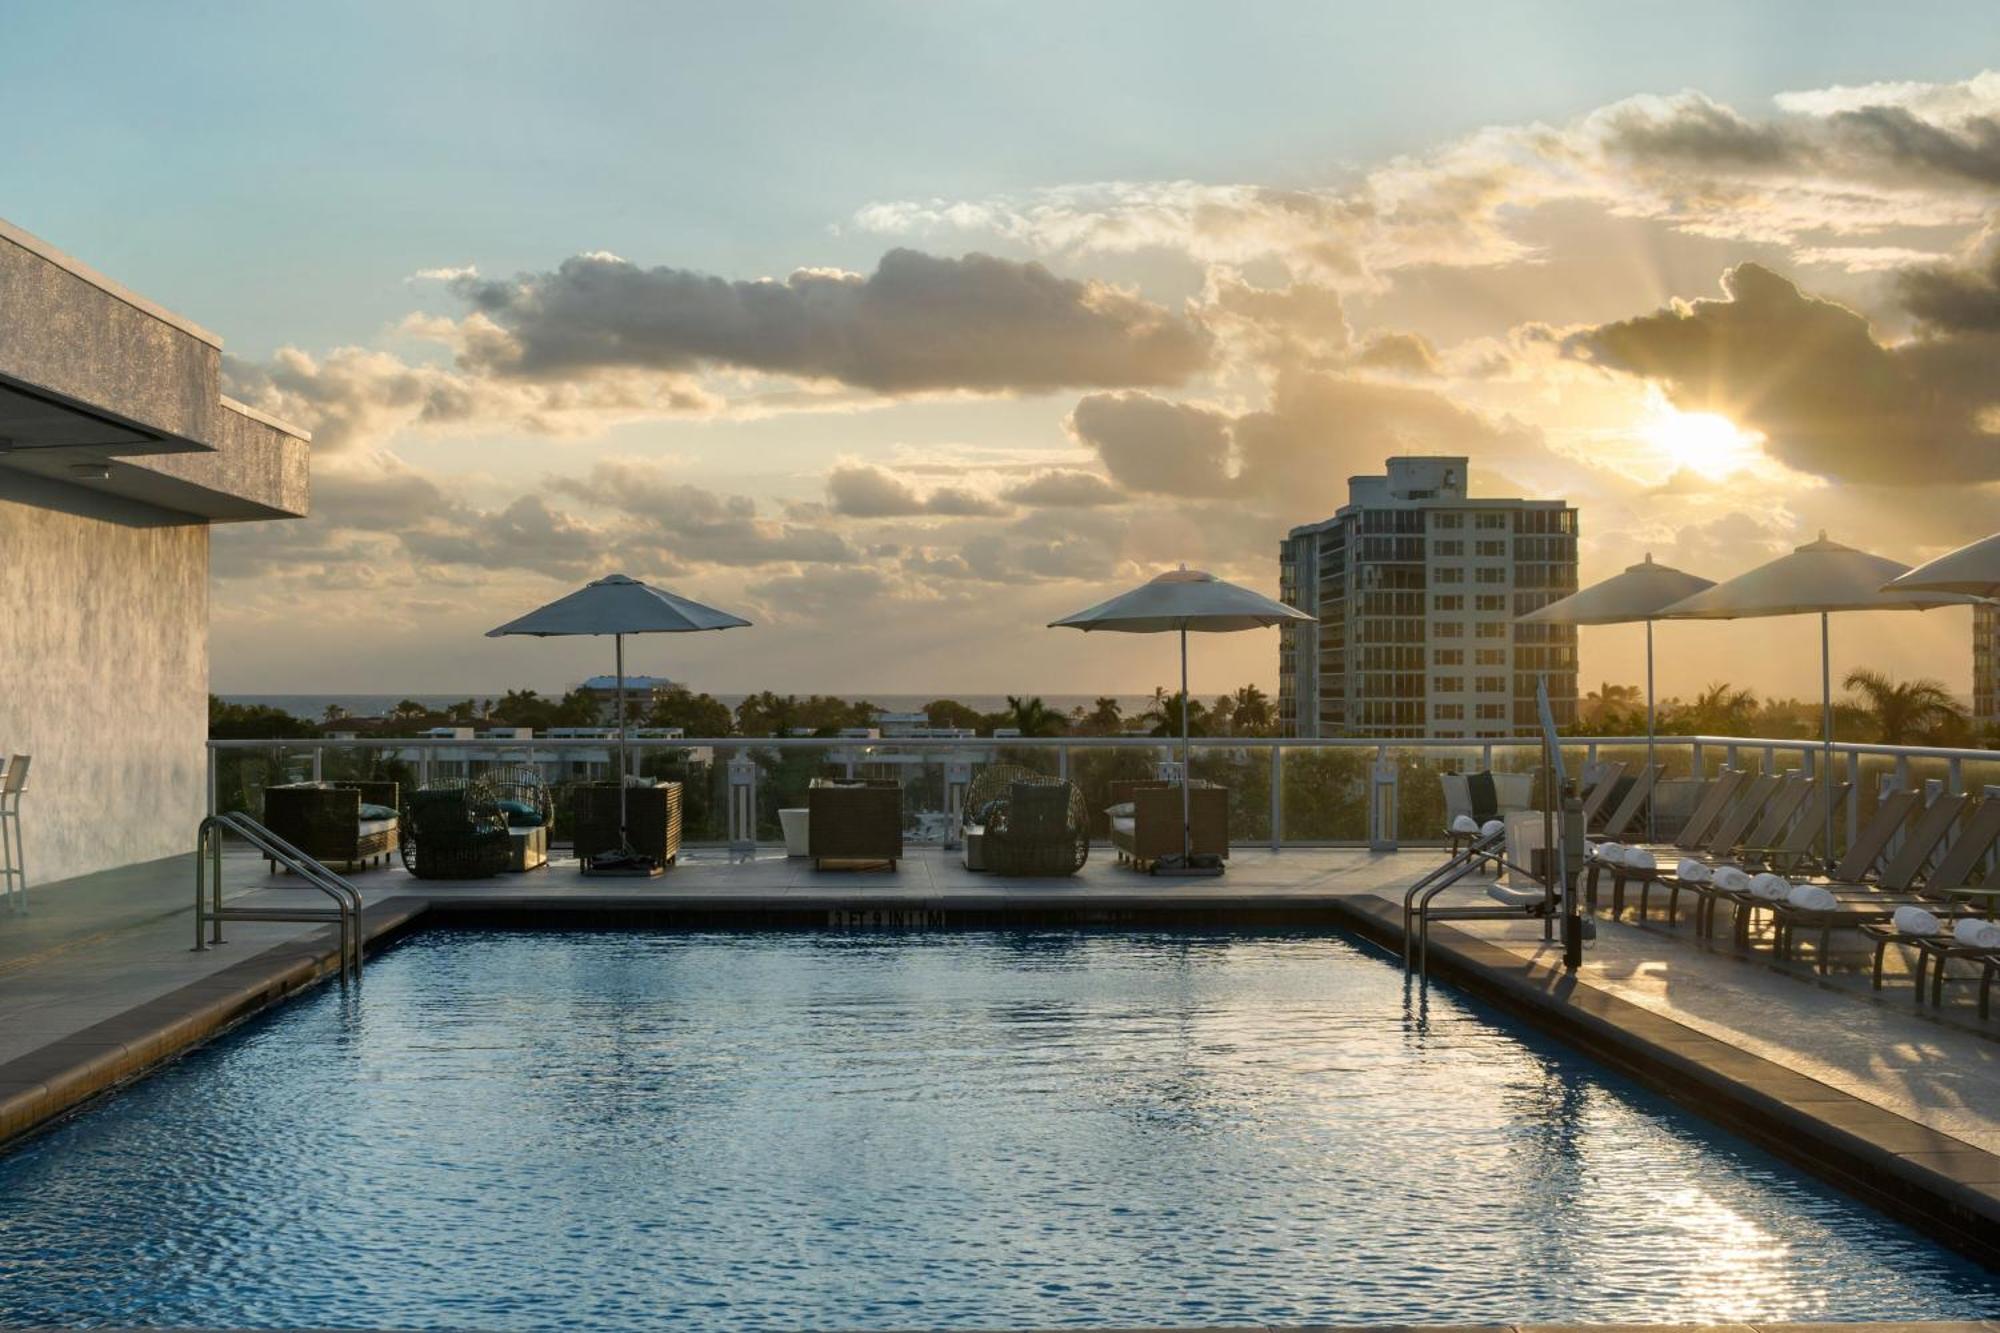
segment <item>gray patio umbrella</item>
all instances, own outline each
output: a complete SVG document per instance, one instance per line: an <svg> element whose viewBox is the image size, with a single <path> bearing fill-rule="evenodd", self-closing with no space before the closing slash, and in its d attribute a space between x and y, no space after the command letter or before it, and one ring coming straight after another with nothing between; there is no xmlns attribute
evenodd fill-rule
<svg viewBox="0 0 2000 1333"><path fill-rule="evenodd" d="M1310 615L1202 571L1190 570L1183 565L1109 600L1050 623L1049 627L1068 627L1086 631L1111 631L1129 633L1178 633L1180 641L1182 734L1183 848L1180 871L1191 871L1190 759L1187 636L1189 632L1230 632L1315 620Z"/></svg>
<svg viewBox="0 0 2000 1333"><path fill-rule="evenodd" d="M1884 585L1884 591L1905 592L1911 591L1959 593L1986 599L2000 598L2000 533L1969 544L1908 571Z"/></svg>
<svg viewBox="0 0 2000 1333"><path fill-rule="evenodd" d="M623 638L631 634L696 632L749 626L751 622L616 573L597 580L522 617L487 632L487 637L526 635L543 637L585 635L614 637L617 684L617 707L619 738L620 838L628 853L626 775L628 769Z"/></svg>
<svg viewBox="0 0 2000 1333"><path fill-rule="evenodd" d="M1905 565L1828 540L1823 531L1816 541L1671 606L1662 613L1662 619L1719 619L1807 614L1820 616L1822 660L1825 853L1831 859L1833 849L1832 715L1829 614L1837 611L1924 610L1977 600L1952 593L1885 590L1884 586L1908 570Z"/></svg>
<svg viewBox="0 0 2000 1333"><path fill-rule="evenodd" d="M1517 623L1592 625L1644 622L1646 647L1647 763L1649 773L1655 761L1656 718L1653 623L1665 608L1714 586L1714 581L1655 563L1649 552L1643 561L1610 578L1517 618ZM1649 838L1654 835L1653 802L1647 801Z"/></svg>

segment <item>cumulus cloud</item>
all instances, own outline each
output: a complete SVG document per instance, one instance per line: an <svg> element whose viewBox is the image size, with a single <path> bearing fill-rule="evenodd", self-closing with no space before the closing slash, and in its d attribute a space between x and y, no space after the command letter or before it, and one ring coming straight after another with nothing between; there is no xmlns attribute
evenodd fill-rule
<svg viewBox="0 0 2000 1333"><path fill-rule="evenodd" d="M1006 512L1006 505L962 486L946 484L921 495L909 482L877 466L862 464L836 466L827 479L828 504L832 512L854 518L878 518L922 515L969 516L989 516Z"/></svg>
<svg viewBox="0 0 2000 1333"><path fill-rule="evenodd" d="M845 538L826 528L763 517L752 497L722 494L678 480L667 468L635 460L597 462L583 477L550 477L548 489L637 520L625 539L632 544L649 544L690 565L752 566L779 563L847 564L860 560L860 554Z"/></svg>
<svg viewBox="0 0 2000 1333"><path fill-rule="evenodd" d="M1403 332L1385 332L1370 337L1354 356L1354 364L1358 367L1414 377L1435 377L1441 370L1435 350L1427 340L1418 334Z"/></svg>
<svg viewBox="0 0 2000 1333"><path fill-rule="evenodd" d="M1184 317L1108 284L1062 278L1041 265L976 254L951 259L900 248L886 253L872 275L802 268L783 280L736 281L667 266L646 269L611 256L574 256L554 270L505 280L459 279L451 289L507 335L466 349L461 358L506 376L544 377L622 367L680 371L719 366L842 383L888 394L951 390L1037 392L1069 387L1176 384L1200 370L1210 357L1207 333Z"/></svg>
<svg viewBox="0 0 2000 1333"><path fill-rule="evenodd" d="M1000 498L1016 504L1059 509L1096 507L1119 503L1123 498L1119 490L1103 477L1095 473L1072 469L1053 469L1041 472L1003 491Z"/></svg>
<svg viewBox="0 0 2000 1333"><path fill-rule="evenodd" d="M2000 476L2000 441L1987 426L2000 395L1993 374L1997 345L1985 339L1921 339L1891 346L1878 342L1860 313L1808 295L1788 280L1759 265L1745 263L1723 276L1723 298L1681 302L1641 317L1578 331L1564 344L1571 354L1659 382L1682 410L1715 412L1767 436L1767 450L1792 468L1830 478L1892 484L1995 479Z"/></svg>
<svg viewBox="0 0 2000 1333"><path fill-rule="evenodd" d="M1232 417L1217 409L1164 399L1141 391L1090 395L1078 402L1067 421L1073 437L1096 451L1114 480L1128 491L1193 496L1216 495L1232 488Z"/></svg>
<svg viewBox="0 0 2000 1333"><path fill-rule="evenodd" d="M1951 333L2000 333L2000 244L1992 245L1983 259L1969 264L1940 263L1911 267L1897 275L1896 292L1904 308L1930 330Z"/></svg>

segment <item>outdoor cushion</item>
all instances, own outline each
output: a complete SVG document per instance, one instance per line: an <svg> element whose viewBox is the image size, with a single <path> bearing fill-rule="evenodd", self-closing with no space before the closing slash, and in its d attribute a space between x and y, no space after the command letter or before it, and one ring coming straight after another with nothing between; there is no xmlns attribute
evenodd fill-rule
<svg viewBox="0 0 2000 1333"><path fill-rule="evenodd" d="M1130 835L1134 833L1136 828L1136 817L1129 815L1113 815L1109 821L1114 832Z"/></svg>
<svg viewBox="0 0 2000 1333"><path fill-rule="evenodd" d="M538 807L531 803L513 799L503 799L495 802L504 814L510 827L539 827L546 823Z"/></svg>
<svg viewBox="0 0 2000 1333"><path fill-rule="evenodd" d="M1499 813L1499 806L1496 785L1492 773L1483 771L1466 775L1468 795L1473 816L1483 822L1491 819Z"/></svg>
<svg viewBox="0 0 2000 1333"><path fill-rule="evenodd" d="M357 837L365 838L390 831L396 828L397 821L393 813L387 819L362 819L357 828Z"/></svg>
<svg viewBox="0 0 2000 1333"><path fill-rule="evenodd" d="M1135 802L1125 802L1108 807L1106 814L1115 821L1120 819L1129 820L1135 818Z"/></svg>
<svg viewBox="0 0 2000 1333"><path fill-rule="evenodd" d="M363 802L358 809L358 818L364 822L392 821L398 817L398 812L393 808L377 804Z"/></svg>

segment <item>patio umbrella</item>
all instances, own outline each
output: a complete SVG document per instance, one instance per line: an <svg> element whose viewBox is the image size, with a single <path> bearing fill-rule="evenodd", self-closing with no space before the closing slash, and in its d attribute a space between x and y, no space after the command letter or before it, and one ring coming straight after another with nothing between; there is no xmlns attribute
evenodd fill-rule
<svg viewBox="0 0 2000 1333"><path fill-rule="evenodd" d="M1645 622L1647 719L1647 766L1650 773L1654 764L1656 723L1653 622L1665 608L1715 585L1713 581L1659 564L1647 552L1643 561L1608 579L1517 618L1517 622L1584 626ZM1653 802L1648 799L1648 837L1654 836Z"/></svg>
<svg viewBox="0 0 2000 1333"><path fill-rule="evenodd" d="M610 635L614 638L617 681L617 709L619 742L620 838L627 856L631 852L627 830L626 774L628 769L623 638L630 634L695 632L749 626L748 621L616 573L597 580L522 617L487 632L487 637L518 635L541 636Z"/></svg>
<svg viewBox="0 0 2000 1333"><path fill-rule="evenodd" d="M1109 600L1053 622L1048 626L1131 633L1178 632L1180 640L1182 737L1183 849L1179 870L1191 873L1190 760L1187 637L1189 632L1229 632L1273 626L1288 622L1312 622L1315 617L1262 595L1183 565Z"/></svg>
<svg viewBox="0 0 2000 1333"><path fill-rule="evenodd" d="M1986 599L2000 598L2000 533L1969 544L1908 571L1884 585L1884 591L1904 592L1911 591L1959 593Z"/></svg>
<svg viewBox="0 0 2000 1333"><path fill-rule="evenodd" d="M1804 614L1819 614L1822 656L1825 855L1832 857L1833 793L1832 770L1833 722L1831 691L1829 614L1837 611L1923 610L1975 600L1951 593L1884 590L1884 585L1908 570L1905 565L1828 540L1823 531L1816 541L1671 606L1662 613L1662 619L1723 619Z"/></svg>

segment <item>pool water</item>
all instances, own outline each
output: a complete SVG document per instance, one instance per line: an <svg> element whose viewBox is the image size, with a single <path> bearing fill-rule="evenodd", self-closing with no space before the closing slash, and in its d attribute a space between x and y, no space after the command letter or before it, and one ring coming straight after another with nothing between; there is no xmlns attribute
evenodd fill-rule
<svg viewBox="0 0 2000 1333"><path fill-rule="evenodd" d="M1012 933L879 935L436 932L415 936L374 962L358 998L327 987L243 1028L0 1159L0 1320L16 1324L738 1329L1559 1321L1969 1319L2000 1309L1996 1277L1450 991L1410 992L1396 966L1352 941L1320 935Z"/></svg>

